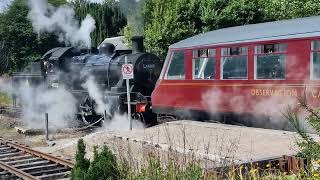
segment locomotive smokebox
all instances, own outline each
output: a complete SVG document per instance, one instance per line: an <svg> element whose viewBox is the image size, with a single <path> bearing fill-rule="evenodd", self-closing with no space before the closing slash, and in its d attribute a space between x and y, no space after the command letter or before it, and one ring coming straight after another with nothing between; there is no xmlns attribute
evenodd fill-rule
<svg viewBox="0 0 320 180"><path fill-rule="evenodd" d="M135 54L144 52L144 50L143 37L141 36L135 36L131 38L132 42L132 53Z"/></svg>

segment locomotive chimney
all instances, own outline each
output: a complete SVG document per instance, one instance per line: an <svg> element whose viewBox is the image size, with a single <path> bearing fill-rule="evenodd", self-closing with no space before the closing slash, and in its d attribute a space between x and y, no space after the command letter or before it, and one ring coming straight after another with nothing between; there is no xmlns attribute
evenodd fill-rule
<svg viewBox="0 0 320 180"><path fill-rule="evenodd" d="M142 36L135 36L131 38L132 42L132 52L133 54L140 53L144 51L143 38Z"/></svg>

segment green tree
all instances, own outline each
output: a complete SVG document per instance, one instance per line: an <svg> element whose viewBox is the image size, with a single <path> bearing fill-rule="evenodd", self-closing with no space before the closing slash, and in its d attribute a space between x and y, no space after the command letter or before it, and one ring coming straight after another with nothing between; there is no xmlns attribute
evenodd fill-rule
<svg viewBox="0 0 320 180"><path fill-rule="evenodd" d="M94 151L94 156L87 173L85 176L85 179L91 180L106 179L111 180L115 180L120 178L120 173L118 169L117 161L115 155L109 150L107 146L103 146L103 147L100 153L95 146Z"/></svg>
<svg viewBox="0 0 320 180"><path fill-rule="evenodd" d="M127 24L126 19L122 12L120 10L116 2L109 0L106 1L101 4L97 3L92 3L86 0L76 0L71 3L75 10L77 19L82 20L89 14L95 19L96 23L96 27L95 31L91 34L92 40L92 46L98 46L105 38L119 35L120 32L125 26Z"/></svg>
<svg viewBox="0 0 320 180"><path fill-rule="evenodd" d="M49 49L61 45L57 40L58 39L54 35L46 34L38 36L33 32L32 26L30 22L27 18L28 11L29 11L26 0L14 0L8 10L1 14L0 23L0 50L1 54L0 57L0 74L7 73L11 73L16 70L22 69L29 62L38 58ZM62 4L67 2L64 0L49 0L49 2L57 5Z"/></svg>
<svg viewBox="0 0 320 180"><path fill-rule="evenodd" d="M84 142L83 139L79 139L77 144L76 161L74 168L72 171L71 175L71 179L74 180L78 180L85 179L85 177L90 165L90 161L89 160L85 158L86 151L86 147Z"/></svg>
<svg viewBox="0 0 320 180"><path fill-rule="evenodd" d="M265 11L265 1L257 0L231 0L226 7L222 9L218 15L218 23L217 27L222 28L234 26L259 23L268 21L275 20L268 17Z"/></svg>
<svg viewBox="0 0 320 180"><path fill-rule="evenodd" d="M303 17L319 15L320 13L320 4L318 0L270 0L265 3L265 10L268 16L272 19L278 20L285 19L289 19Z"/></svg>
<svg viewBox="0 0 320 180"><path fill-rule="evenodd" d="M158 55L163 58L166 52L169 45L180 40L193 35L200 32L202 23L199 17L199 4L200 0L150 0L146 2L144 13L146 18L145 21L145 37L146 47L149 51L154 53Z"/></svg>

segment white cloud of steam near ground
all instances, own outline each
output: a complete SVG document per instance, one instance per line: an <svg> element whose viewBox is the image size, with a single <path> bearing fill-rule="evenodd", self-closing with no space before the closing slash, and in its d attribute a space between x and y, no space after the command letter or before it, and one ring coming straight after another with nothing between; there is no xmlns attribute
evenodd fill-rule
<svg viewBox="0 0 320 180"><path fill-rule="evenodd" d="M109 103L104 101L104 99L109 97L104 97L106 92L100 90L98 85L95 80L93 76L89 76L85 83L81 85L83 86L82 87L88 91L90 97L95 100L95 101L97 105L95 109L96 112L102 115L105 109L107 114L107 115L111 116L112 113L113 114L112 118L108 120L105 121L102 130L106 130L110 131L115 130L129 130L130 126L127 114L120 114L117 112L113 112L111 113L111 106L112 101L109 101ZM132 127L135 129L139 129L144 128L144 124L140 121L132 120Z"/></svg>
<svg viewBox="0 0 320 180"><path fill-rule="evenodd" d="M22 108L22 112L21 121L24 126L28 128L39 129L45 129L45 113L48 113L49 117L49 129L53 131L66 128L77 126L79 122L74 115L77 113L77 99L67 90L62 87L49 89L45 86L36 86L34 87L30 86L28 82L22 83L18 86L13 86L9 80L4 80L0 78L0 92L5 92L10 96L15 93L18 97L18 103ZM103 100L105 95L103 91L99 90L98 86L93 77L89 77L87 81L83 85L89 93L90 97L94 99L97 103L96 111L102 115L106 109L109 116L111 104L105 103ZM100 130L106 130L110 131L115 130L129 130L129 122L126 114L122 115L116 112L113 112L114 116L110 119L105 121L105 123ZM132 123L134 129L139 129L144 128L144 124L139 121L133 120Z"/></svg>
<svg viewBox="0 0 320 180"><path fill-rule="evenodd" d="M44 124L44 112L47 112L49 117L49 129L62 129L70 126L70 123L75 123L75 115L77 111L76 106L76 100L71 93L61 87L56 89L34 88L30 87L28 88L24 88L24 90L20 90L20 97L23 102L23 113L22 120L28 122L27 126L31 128L37 128L41 129Z"/></svg>
<svg viewBox="0 0 320 180"><path fill-rule="evenodd" d="M94 77L93 76L89 76L89 77L85 83L81 85L83 86L82 87L88 91L90 97L96 102L97 106L95 110L96 112L100 114L104 114L105 109L108 115L110 115L110 105L106 103L103 101L104 97L103 96L103 92L99 89L98 85L95 81Z"/></svg>
<svg viewBox="0 0 320 180"><path fill-rule="evenodd" d="M103 130L112 131L118 130L120 131L124 131L129 130L130 126L129 120L128 119L127 114L119 115L121 114L115 114L111 120L109 121L105 121L105 123L103 127ZM141 122L136 120L132 120L132 128L135 129L141 129L145 128L144 124Z"/></svg>
<svg viewBox="0 0 320 180"><path fill-rule="evenodd" d="M75 116L76 110L76 100L70 92L61 87L56 89L49 89L43 86L35 87L30 86L28 83L23 83L18 86L13 87L10 82L0 81L0 92L6 92L10 97L14 92L18 97L18 102L22 107L22 112L21 121L26 128L40 129L44 129L45 125L45 113L48 113L49 119L49 130L54 130L61 129L76 125Z"/></svg>
<svg viewBox="0 0 320 180"><path fill-rule="evenodd" d="M59 41L63 42L67 45L71 45L75 47L91 47L91 39L90 34L94 31L95 27L95 21L91 15L87 15L85 19L80 23L75 19L75 12L72 7L67 5L63 5L57 8L51 5L45 0L29 0L28 2L30 10L28 15L28 19L32 22L33 30L40 35L42 33L55 33L59 37Z"/></svg>
<svg viewBox="0 0 320 180"><path fill-rule="evenodd" d="M219 112L221 109L221 107L226 107L234 112L245 112L250 106L250 112L255 113L248 119L256 127L272 128L279 129L290 129L289 126L288 121L284 118L283 113L285 113L289 105L293 106L297 106L297 97L291 96L258 96L252 97L249 90L247 96L244 96L244 91L240 91L235 88L229 93L224 92L217 88L213 88L202 95L202 103L204 107L208 108L209 112L214 113L212 114ZM263 115L271 117L267 120L262 118ZM300 114L303 118L306 115L302 113ZM263 88L272 88L267 86ZM237 94L242 95L237 97ZM255 99L258 101L251 101ZM274 87L273 89L278 89ZM227 97L228 98L222 98Z"/></svg>

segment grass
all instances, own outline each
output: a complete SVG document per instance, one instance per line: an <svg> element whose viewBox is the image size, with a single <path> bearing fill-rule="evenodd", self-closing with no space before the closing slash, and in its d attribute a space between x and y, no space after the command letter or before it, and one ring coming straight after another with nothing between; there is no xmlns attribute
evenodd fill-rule
<svg viewBox="0 0 320 180"><path fill-rule="evenodd" d="M0 92L0 105L10 105L11 103L11 98L5 93Z"/></svg>

